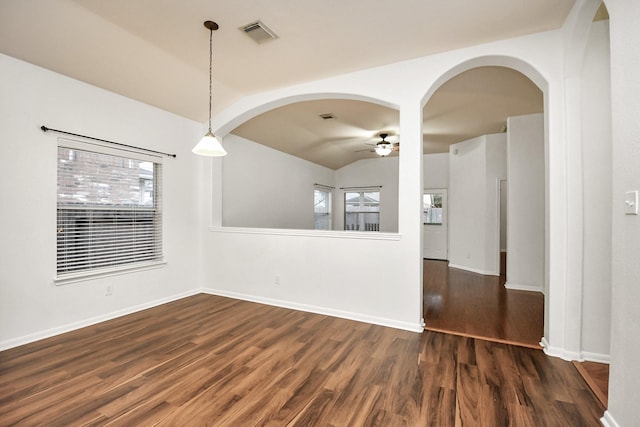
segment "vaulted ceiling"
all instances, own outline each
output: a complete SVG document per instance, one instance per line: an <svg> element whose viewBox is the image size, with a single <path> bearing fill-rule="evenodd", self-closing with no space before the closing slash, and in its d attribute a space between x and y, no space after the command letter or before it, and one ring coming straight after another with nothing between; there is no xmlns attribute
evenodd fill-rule
<svg viewBox="0 0 640 427"><path fill-rule="evenodd" d="M242 96L289 85L458 48L557 28L562 25L575 0L514 1L510 0L400 0L392 2L373 2L369 0L329 1L293 0L108 0L3 0L0 4L0 52L200 122L206 122L208 109L208 32L201 23L210 18L221 26L214 34L214 114ZM505 117L486 116L494 104L501 115L520 98L523 104L513 108L524 113L541 109L540 96L527 81L507 70L492 67L451 80L452 90L440 89L425 108L425 152L442 151L447 144L473 134L472 123L483 123L489 132L499 132ZM358 130L365 139L341 148L349 153L369 142L382 130L397 131L397 122L390 119L396 113L381 107L361 104L363 115L378 111L380 123L371 123L372 118L357 117L359 109L345 101L323 102L302 107L311 115L332 112L342 121L331 124L321 120L304 132L314 136L326 146L349 140ZM294 113L301 113L298 109L284 107L238 129L239 134L264 136L265 145L268 136L275 133L279 149L335 167L341 162L326 162L331 153L315 148L302 148L285 139L299 131ZM258 44L238 28L260 19L278 35L277 39ZM464 121L454 116L443 117L442 112L453 110L463 114ZM513 96L521 89L524 97ZM358 155L372 155L366 150ZM308 153L319 152L317 158ZM278 122L278 131L271 125Z"/></svg>
<svg viewBox="0 0 640 427"><path fill-rule="evenodd" d="M234 134L333 169L337 169L357 160L378 157L373 150L375 144L381 140L380 133L387 133L389 142L400 142L399 129L399 112L390 108L362 101L342 100L319 100L295 103L266 112L248 121L234 130ZM533 82L519 72L503 67L480 67L462 73L443 84L434 94L423 109L423 150L424 154L448 152L449 145L482 135L503 132L506 128L506 117L543 112L543 93ZM332 115L330 119L322 118L328 114Z"/></svg>

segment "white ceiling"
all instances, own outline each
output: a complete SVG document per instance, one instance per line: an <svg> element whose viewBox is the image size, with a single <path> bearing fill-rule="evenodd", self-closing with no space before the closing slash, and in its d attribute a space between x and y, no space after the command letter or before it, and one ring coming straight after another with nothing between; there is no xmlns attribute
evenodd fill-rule
<svg viewBox="0 0 640 427"><path fill-rule="evenodd" d="M195 120L206 122L208 107L208 32L202 24L206 19L215 20L221 27L214 34L214 114L242 96L270 89L453 49L561 27L575 0L447 0L399 0L393 1L345 0L234 0L1 0L0 5L0 52ZM256 45L239 27L259 19L277 33L278 39ZM438 140L440 144L459 138L443 124L432 123L433 132L425 130L425 142ZM372 131L378 132L389 125L380 122ZM486 111L494 98L482 103ZM337 114L341 105L327 109ZM279 120L287 121L285 107ZM452 136L438 139L435 134ZM444 99L438 102L461 102ZM311 132L322 132L322 127Z"/></svg>

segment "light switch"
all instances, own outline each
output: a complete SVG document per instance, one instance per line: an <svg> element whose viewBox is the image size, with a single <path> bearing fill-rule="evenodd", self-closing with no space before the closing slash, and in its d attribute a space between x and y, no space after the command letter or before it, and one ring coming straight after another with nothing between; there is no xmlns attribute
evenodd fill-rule
<svg viewBox="0 0 640 427"><path fill-rule="evenodd" d="M629 191L625 192L625 214L630 215L638 215L638 191L636 190L634 191Z"/></svg>

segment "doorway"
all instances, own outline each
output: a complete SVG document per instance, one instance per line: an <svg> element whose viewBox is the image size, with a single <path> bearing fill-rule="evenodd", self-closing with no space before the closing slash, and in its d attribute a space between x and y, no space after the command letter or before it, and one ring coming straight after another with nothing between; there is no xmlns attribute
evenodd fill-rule
<svg viewBox="0 0 640 427"><path fill-rule="evenodd" d="M423 258L427 259L444 260L448 260L448 235L447 212L447 189L426 189L423 194Z"/></svg>

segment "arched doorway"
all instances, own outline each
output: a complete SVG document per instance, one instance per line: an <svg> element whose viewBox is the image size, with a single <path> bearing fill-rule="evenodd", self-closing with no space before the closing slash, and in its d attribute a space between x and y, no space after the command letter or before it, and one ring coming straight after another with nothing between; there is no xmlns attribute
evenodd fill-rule
<svg viewBox="0 0 640 427"><path fill-rule="evenodd" d="M544 148L543 93L528 77L513 68L483 65L463 71L440 85L425 105L423 126L425 155L424 180L425 191L437 187L447 187L449 201L448 266L445 275L440 274L444 267L425 260L425 322L427 328L537 347L543 332L544 240ZM514 181L509 193L513 201L510 211L514 216L511 222L500 216L500 183L509 179L509 170ZM504 279L500 280L500 259L506 247L500 245L501 236L503 241L510 240L515 256L507 258L512 263L508 278L508 287L520 291L504 290ZM428 244L431 236L426 232L448 222L443 220L439 226L425 224L424 245ZM500 228L511 231L510 237L500 235ZM429 275L438 275L442 277L435 280Z"/></svg>

